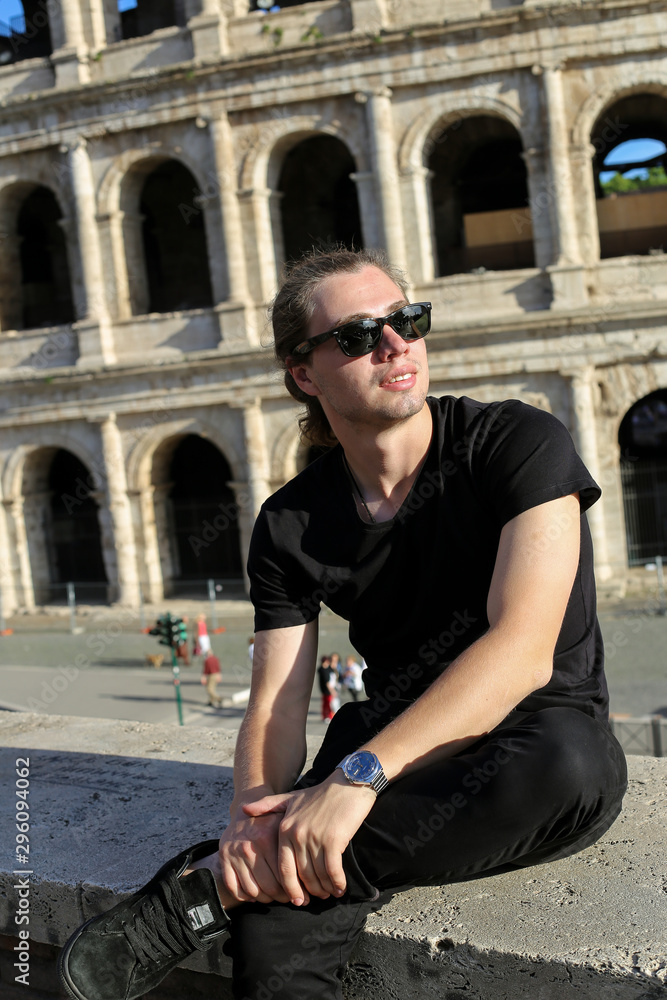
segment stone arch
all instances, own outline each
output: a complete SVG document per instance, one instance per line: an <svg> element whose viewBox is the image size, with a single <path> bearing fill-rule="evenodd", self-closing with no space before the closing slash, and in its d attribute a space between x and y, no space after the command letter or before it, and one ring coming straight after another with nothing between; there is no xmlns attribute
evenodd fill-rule
<svg viewBox="0 0 667 1000"><path fill-rule="evenodd" d="M425 166L430 144L435 141L435 137L455 123L469 117L486 114L507 120L521 136L522 130L522 116L517 108L505 101L484 95L470 94L463 104L460 93L455 95L439 95L437 105L432 105L414 118L405 130L398 146L398 161L399 169L403 174L414 168Z"/></svg>
<svg viewBox="0 0 667 1000"><path fill-rule="evenodd" d="M631 566L653 561L656 556L667 557L667 387L654 391L634 402L627 411L620 423L618 434L621 480L625 518L628 562Z"/></svg>
<svg viewBox="0 0 667 1000"><path fill-rule="evenodd" d="M535 258L529 204L528 174L524 156L524 146L516 115L499 114L497 106L484 110L481 106L456 112L449 110L435 121L428 130L421 151L430 181L430 207L439 275L449 275L477 270L507 270L535 267Z"/></svg>
<svg viewBox="0 0 667 1000"><path fill-rule="evenodd" d="M160 144L159 148L126 150L109 165L99 185L97 199L99 217L111 230L110 241L117 286L118 312L120 316L145 315L151 308L151 272L146 260L145 245L145 217L142 213L142 193L151 175L170 163L177 164L191 175L192 185L185 184L173 217L174 225L182 225L182 231L196 247L198 258L205 259L206 267L197 269L199 274L208 276L208 281L202 281L201 294L194 297L202 305L212 305L211 266L206 237L210 200L200 196L207 186L202 166L182 151L176 152ZM175 307L179 302L165 303ZM177 290L171 289L175 299Z"/></svg>
<svg viewBox="0 0 667 1000"><path fill-rule="evenodd" d="M618 67L618 71L609 73L604 86L596 89L584 100L575 114L571 128L572 143L577 148L587 149L591 146L590 137L596 123L607 109L611 109L619 101L634 94L643 93L653 93L667 98L667 79L661 80L651 76L644 76L642 71L634 70L628 74L625 67Z"/></svg>
<svg viewBox="0 0 667 1000"><path fill-rule="evenodd" d="M50 13L48 5L38 0L20 0L23 11L23 17L17 16L11 18L11 23L5 26L5 30L0 37L0 64L5 65L27 59L42 58L50 55L53 50L50 21Z"/></svg>
<svg viewBox="0 0 667 1000"><path fill-rule="evenodd" d="M667 194L665 190L665 168L667 164L667 87L657 88L634 86L615 96L613 103L605 105L593 122L589 146L592 156L591 169L599 236L600 258L606 258L664 252L667 226ZM652 171L638 177L633 167L646 159ZM655 140L653 151L649 154L644 143L636 140Z"/></svg>
<svg viewBox="0 0 667 1000"><path fill-rule="evenodd" d="M165 440L178 436L197 435L210 441L228 458L234 480L242 480L245 460L244 456L240 454L231 435L225 436L219 425L196 416L190 416L168 421L163 420L142 434L130 451L127 461L127 482L129 492L138 492L150 486L152 481L152 464L155 453Z"/></svg>
<svg viewBox="0 0 667 1000"><path fill-rule="evenodd" d="M244 155L240 170L239 185L242 190L261 189L268 186L271 190L275 190L283 158L289 150L305 138L319 134L333 136L343 142L350 150L360 170L369 170L368 153L361 142L357 141L353 132L342 127L338 123L324 121L320 115L299 115L274 120L263 127L258 128L255 140Z"/></svg>
<svg viewBox="0 0 667 1000"><path fill-rule="evenodd" d="M171 422L144 435L131 452L128 464L129 491L139 495L144 525L144 561L152 567L153 585L167 596L176 591L204 597L208 578L240 581L242 576L240 525L243 513L241 503L236 502L236 478L233 467L239 468L239 457L234 446L215 429L198 419L186 419Z"/></svg>
<svg viewBox="0 0 667 1000"><path fill-rule="evenodd" d="M297 259L314 245L342 244L351 247L361 247L363 243L359 202L354 178L358 169L349 147L338 137L322 132L301 136L297 142L291 142L287 151L274 148L274 154L283 153L275 188L279 197L280 232L282 251L277 258L285 261Z"/></svg>
<svg viewBox="0 0 667 1000"><path fill-rule="evenodd" d="M59 198L50 185L34 176L29 178L10 178L0 188L0 231L6 234L0 245L0 330L33 328L46 325L58 325L75 320L73 293L70 270L68 238L69 221L63 206L68 205L68 199Z"/></svg>
<svg viewBox="0 0 667 1000"><path fill-rule="evenodd" d="M104 479L95 465L96 455L72 434L59 435L56 440L44 434L41 442L17 447L10 456L3 470L3 484L14 513L15 545L24 550L19 559L28 578L23 581L25 591L31 593L38 604L63 603L67 598L66 584L74 583L78 600L107 602L108 598L108 581L112 578L114 561L110 552Z"/></svg>

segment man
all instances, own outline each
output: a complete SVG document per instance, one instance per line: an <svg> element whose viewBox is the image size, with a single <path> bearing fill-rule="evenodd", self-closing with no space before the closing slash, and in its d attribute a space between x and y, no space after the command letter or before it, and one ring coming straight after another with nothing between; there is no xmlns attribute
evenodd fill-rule
<svg viewBox="0 0 667 1000"><path fill-rule="evenodd" d="M210 648L203 663L202 674L202 683L205 684L207 693L209 706L220 708L222 705L222 699L218 693L217 685L219 684L222 678L220 663L219 659Z"/></svg>
<svg viewBox="0 0 667 1000"><path fill-rule="evenodd" d="M249 1000L341 999L341 974L367 914L397 890L413 885L439 884L560 858L593 843L618 816L626 782L624 757L607 724L607 699L595 605L590 537L583 512L601 492L579 460L566 429L550 415L515 401L485 405L462 397L427 398L428 366L424 337L430 329L430 304L408 304L403 279L377 251L317 253L292 267L272 307L276 349L291 394L308 406L301 425L313 443L337 445L266 502L255 526L248 565L257 627L251 700L238 738L231 819L219 842L201 844L173 860L135 897L81 929L64 949L62 979L76 1000L128 1000L155 985L189 951L207 946L231 924L235 998ZM318 613L322 602L350 621L350 641L367 662L364 678L368 700L346 703L332 721L313 767L298 781L306 756L305 725L316 663ZM112 968L106 993L91 986L93 963Z"/></svg>

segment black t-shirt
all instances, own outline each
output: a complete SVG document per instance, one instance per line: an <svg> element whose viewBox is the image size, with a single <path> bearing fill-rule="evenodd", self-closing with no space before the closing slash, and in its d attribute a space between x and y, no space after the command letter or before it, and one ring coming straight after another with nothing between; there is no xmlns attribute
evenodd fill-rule
<svg viewBox="0 0 667 1000"><path fill-rule="evenodd" d="M371 525L361 520L340 445L320 458L266 501L255 524L248 561L256 631L305 624L319 615L321 602L350 623L350 643L366 659L365 687L369 697L415 699L458 655L489 628L486 606L502 526L524 510L579 491L581 507L581 553L578 569L555 650L553 675L547 686L520 703L520 710L574 703L590 713L606 719L608 704L601 637L596 616L592 545L584 512L601 493L577 454L567 428L551 414L515 400L484 404L468 398L427 398L435 427L427 457L405 502L392 520Z"/></svg>

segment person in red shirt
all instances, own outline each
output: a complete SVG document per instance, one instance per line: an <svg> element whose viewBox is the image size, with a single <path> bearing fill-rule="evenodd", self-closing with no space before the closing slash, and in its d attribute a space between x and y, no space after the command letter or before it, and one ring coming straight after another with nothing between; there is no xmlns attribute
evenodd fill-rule
<svg viewBox="0 0 667 1000"><path fill-rule="evenodd" d="M204 661L203 666L201 682L205 684L208 696L208 703L210 706L220 708L222 704L222 700L217 691L217 686L221 679L221 672L220 661L214 654L212 650L210 650Z"/></svg>

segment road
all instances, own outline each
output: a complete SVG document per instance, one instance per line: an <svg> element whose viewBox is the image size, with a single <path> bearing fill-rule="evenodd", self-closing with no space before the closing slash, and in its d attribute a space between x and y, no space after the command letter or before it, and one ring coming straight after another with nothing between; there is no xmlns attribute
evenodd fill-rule
<svg viewBox="0 0 667 1000"><path fill-rule="evenodd" d="M137 621L122 622L107 610L78 620L83 631L73 635L67 631L69 620L18 619L13 635L0 637L0 705L57 714L179 724L172 673L168 664L157 670L146 664L145 655L165 650L154 637L142 634ZM603 608L600 616L607 653L607 669L612 711L636 716L657 713L667 715L667 616L658 616L649 602L641 606L621 605ZM214 652L220 657L223 671L222 695L229 697L248 688L251 677L246 642L252 631L252 614L246 603L224 616L226 632L212 636ZM184 725L236 728L243 716L243 705L215 710L208 707L197 666L179 671ZM320 652L337 651L344 657L350 649L345 622L327 612L321 616ZM307 727L313 736L324 731L319 718L319 695L314 691Z"/></svg>

